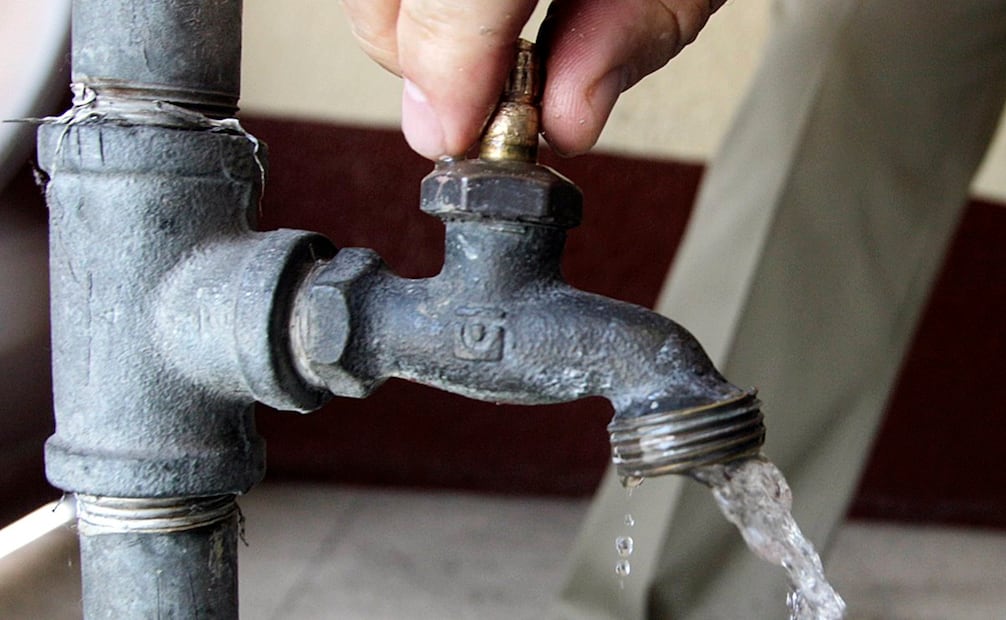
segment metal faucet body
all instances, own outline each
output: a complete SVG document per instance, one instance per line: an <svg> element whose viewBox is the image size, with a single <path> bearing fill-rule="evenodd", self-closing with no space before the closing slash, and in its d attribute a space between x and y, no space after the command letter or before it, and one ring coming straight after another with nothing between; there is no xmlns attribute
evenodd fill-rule
<svg viewBox="0 0 1006 620"><path fill-rule="evenodd" d="M374 251L346 248L329 261L320 261L304 281L293 312L293 344L301 373L317 386L342 396L364 397L388 377L403 378L485 401L535 405L599 396L610 400L616 412L611 429L618 448L614 456L624 477L687 471L694 466L756 451L762 440L761 416L754 395L729 384L715 369L697 341L686 330L669 319L638 306L578 290L562 280L560 264L567 229L580 221L580 190L552 170L530 162L479 160L441 162L422 184L422 209L445 220L446 240L444 267L435 278L405 279L391 273Z"/></svg>

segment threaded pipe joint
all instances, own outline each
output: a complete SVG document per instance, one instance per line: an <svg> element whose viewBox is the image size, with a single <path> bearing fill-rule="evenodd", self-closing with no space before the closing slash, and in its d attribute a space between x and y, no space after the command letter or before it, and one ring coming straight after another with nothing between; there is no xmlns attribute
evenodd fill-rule
<svg viewBox="0 0 1006 620"><path fill-rule="evenodd" d="M649 406L655 412L637 416L617 416L609 425L613 461L621 479L642 478L673 473L681 474L700 466L727 462L758 453L764 441L765 430L759 401L754 390L749 390L732 399L690 408L664 410L659 400L651 402Z"/></svg>

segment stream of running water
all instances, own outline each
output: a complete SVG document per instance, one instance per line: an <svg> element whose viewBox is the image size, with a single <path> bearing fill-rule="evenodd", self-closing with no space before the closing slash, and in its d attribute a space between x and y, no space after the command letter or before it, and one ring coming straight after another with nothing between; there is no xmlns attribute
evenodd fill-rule
<svg viewBox="0 0 1006 620"><path fill-rule="evenodd" d="M749 548L761 558L783 567L789 579L790 589L787 600L791 620L840 620L844 617L845 603L826 579L820 558L813 546L803 535L791 513L792 495L786 480L776 466L763 456L737 460L724 465L713 465L697 468L690 473L693 477L710 488L724 516L738 528Z"/></svg>

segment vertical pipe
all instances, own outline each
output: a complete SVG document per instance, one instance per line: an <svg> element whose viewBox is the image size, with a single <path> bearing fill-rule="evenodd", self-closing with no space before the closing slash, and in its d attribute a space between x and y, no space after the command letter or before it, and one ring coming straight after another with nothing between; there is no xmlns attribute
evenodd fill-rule
<svg viewBox="0 0 1006 620"><path fill-rule="evenodd" d="M237 577L237 539L238 515L233 496L208 498L198 501L171 499L151 502L143 500L117 500L79 496L81 563L86 618L168 618L179 620L238 618Z"/></svg>
<svg viewBox="0 0 1006 620"><path fill-rule="evenodd" d="M208 118L233 115L239 96L241 0L74 0L72 79L79 95L72 114L39 129L39 161L50 177L46 190L49 207L56 432L46 445L47 476L54 485L78 495L84 618L237 618L237 507L233 499L260 479L264 470L264 447L254 428L251 405L256 397L239 361L242 342L266 340L242 330L240 316L245 299L267 325L273 274L254 257L265 251L277 264L294 242L249 231L261 187L264 157L255 141L232 127L216 125ZM178 280L199 282L180 318L165 301ZM179 345L191 332L209 349L190 351ZM192 257L216 256L213 274ZM213 368L193 368L209 359Z"/></svg>
<svg viewBox="0 0 1006 620"><path fill-rule="evenodd" d="M243 300L240 276L262 242L248 230L248 212L254 210L261 174L246 138L211 131L95 122L67 126L47 125L40 130L40 161L50 176L46 191L50 214L53 374L56 432L46 444L46 472L53 485L79 495L78 510L87 510L86 494L131 504L130 510L108 514L109 528L80 528L84 618L237 618L237 571L234 516L194 528L186 521L150 531L135 514L158 508L162 498L184 498L185 513L200 512L206 497L244 493L264 474L264 445L254 428L251 394L236 362L235 343L243 333L235 297ZM188 282L194 255L218 257L214 273L200 272L202 285L190 295L187 317L166 309L165 297L179 278ZM178 344L189 337L188 328L207 349L180 352ZM185 354L210 365L198 373L183 364Z"/></svg>
<svg viewBox="0 0 1006 620"><path fill-rule="evenodd" d="M72 29L72 82L86 85L100 96L128 97L132 99L165 101L199 111L213 117L233 116L239 99L241 47L241 0L74 0Z"/></svg>

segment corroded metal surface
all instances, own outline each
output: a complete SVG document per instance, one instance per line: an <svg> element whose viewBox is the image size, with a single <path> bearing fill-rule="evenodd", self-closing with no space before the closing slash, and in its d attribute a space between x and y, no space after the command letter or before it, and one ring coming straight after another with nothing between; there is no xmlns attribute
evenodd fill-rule
<svg viewBox="0 0 1006 620"><path fill-rule="evenodd" d="M617 445L615 461L623 474L633 476L683 472L695 465L740 456L760 447L763 430L756 398L723 379L693 337L675 322L641 307L577 290L561 279L560 262L567 229L579 219L579 192L566 180L541 165L477 161L441 163L423 182L422 208L446 221L446 244L444 269L434 278L411 280L394 276L371 250L342 250L330 261L320 261L305 280L294 311L294 349L304 355L300 365L319 385L345 396L363 397L389 377L408 379L485 401L527 404L564 402L592 396L608 398L616 411L611 433ZM726 411L743 401L743 426ZM699 419L700 434L681 433L681 419L686 426ZM322 320L339 324L320 329Z"/></svg>
<svg viewBox="0 0 1006 620"><path fill-rule="evenodd" d="M539 72L532 45L522 41L499 107L484 133L479 160L442 160L422 182L421 209L443 220L446 227L445 264L436 278L405 280L390 272L373 251L357 249L341 251L331 262L320 262L306 279L295 308L292 340L305 376L337 394L363 397L389 377L408 379L481 400L523 404L557 403L593 396L607 397L616 412L610 428L614 463L625 478L686 472L695 466L738 458L759 451L765 432L755 394L733 386L719 374L693 336L672 321L644 308L577 290L563 280L559 267L567 230L580 222L582 197L577 187L554 171L537 163Z"/></svg>

